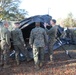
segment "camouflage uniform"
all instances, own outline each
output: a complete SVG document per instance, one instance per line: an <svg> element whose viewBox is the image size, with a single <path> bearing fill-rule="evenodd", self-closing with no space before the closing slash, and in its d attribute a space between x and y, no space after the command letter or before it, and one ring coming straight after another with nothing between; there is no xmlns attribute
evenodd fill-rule
<svg viewBox="0 0 76 75"><path fill-rule="evenodd" d="M5 27L1 29L1 64L7 65L8 61L9 53L9 49L11 46L10 40L11 36L11 34L9 30L7 29L9 28L5 28Z"/></svg>
<svg viewBox="0 0 76 75"><path fill-rule="evenodd" d="M76 44L76 29L70 29L69 34L71 35L69 35L73 43Z"/></svg>
<svg viewBox="0 0 76 75"><path fill-rule="evenodd" d="M39 64L44 62L44 49L45 45L47 42L48 41L46 32L43 28L39 27L34 27L36 28L32 29L30 36L29 44L32 45L33 45L33 54L35 65L39 65Z"/></svg>
<svg viewBox="0 0 76 75"><path fill-rule="evenodd" d="M53 50L53 46L56 40L56 38L57 30L58 26L55 26L53 27L48 30L46 27L46 32L47 32L49 40L48 44L49 46L49 52L50 60L52 60Z"/></svg>
<svg viewBox="0 0 76 75"><path fill-rule="evenodd" d="M1 28L0 28L0 51L1 51ZM1 26L0 26L1 27Z"/></svg>
<svg viewBox="0 0 76 75"><path fill-rule="evenodd" d="M1 39L0 41L0 52L1 50Z"/></svg>
<svg viewBox="0 0 76 75"><path fill-rule="evenodd" d="M28 58L27 51L27 49L25 49L24 44L25 44L21 30L18 28L14 28L16 29L13 29L11 33L13 42L14 48L16 53L15 54L15 58L18 66L19 64L19 56L20 52L24 55L25 55L26 58Z"/></svg>

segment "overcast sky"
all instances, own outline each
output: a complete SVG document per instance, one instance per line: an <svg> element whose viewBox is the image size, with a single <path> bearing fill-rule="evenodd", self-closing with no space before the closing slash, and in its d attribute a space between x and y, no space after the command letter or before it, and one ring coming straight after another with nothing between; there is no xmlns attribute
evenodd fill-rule
<svg viewBox="0 0 76 75"><path fill-rule="evenodd" d="M76 0L22 0L22 2L20 6L20 8L25 9L27 10L29 15L28 14L28 18L30 16L39 15L48 14L48 8L49 10L49 16L50 14L53 18L57 19L60 18L64 18L68 16L66 15L70 12L72 12L75 18L76 18Z"/></svg>

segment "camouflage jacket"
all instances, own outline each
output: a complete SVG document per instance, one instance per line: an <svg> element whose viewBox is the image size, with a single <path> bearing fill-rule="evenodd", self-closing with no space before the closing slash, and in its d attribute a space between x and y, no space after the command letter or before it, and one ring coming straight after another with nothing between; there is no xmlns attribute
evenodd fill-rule
<svg viewBox="0 0 76 75"><path fill-rule="evenodd" d="M8 29L8 28L3 27L1 30L1 41L5 41L3 42L7 44L10 46L11 46L11 41L10 43L11 35L11 34L9 30Z"/></svg>
<svg viewBox="0 0 76 75"><path fill-rule="evenodd" d="M30 36L29 43L30 44L34 45L32 46L35 47L33 46L38 47L44 47L45 45L48 41L47 35L45 30L43 28L39 27L34 27L36 28L32 29Z"/></svg>
<svg viewBox="0 0 76 75"><path fill-rule="evenodd" d="M25 44L24 41L23 37L22 32L19 28L16 28L12 30L11 33L12 38L13 42L13 45L22 45L20 44L24 45Z"/></svg>
<svg viewBox="0 0 76 75"><path fill-rule="evenodd" d="M58 26L55 26L53 27L48 30L46 27L45 29L47 33L48 34L49 40L54 39L57 37L57 30Z"/></svg>

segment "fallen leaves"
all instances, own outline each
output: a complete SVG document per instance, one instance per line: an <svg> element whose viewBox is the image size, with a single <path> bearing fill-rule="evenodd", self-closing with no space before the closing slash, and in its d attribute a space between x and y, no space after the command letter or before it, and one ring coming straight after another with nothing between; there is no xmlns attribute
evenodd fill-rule
<svg viewBox="0 0 76 75"><path fill-rule="evenodd" d="M0 75L76 75L76 60L74 59L69 59L69 57L68 56L63 53L65 52L58 52L56 51L54 55L54 61L51 63L52 62L48 63L47 61L48 55L44 56L46 57L45 61L46 61L43 67L38 71L35 70L34 66L34 62L32 61L28 63L27 62L23 62L18 66L16 66L14 61L12 61L12 65L11 63L12 67L5 69L4 70L1 66L0 69Z"/></svg>

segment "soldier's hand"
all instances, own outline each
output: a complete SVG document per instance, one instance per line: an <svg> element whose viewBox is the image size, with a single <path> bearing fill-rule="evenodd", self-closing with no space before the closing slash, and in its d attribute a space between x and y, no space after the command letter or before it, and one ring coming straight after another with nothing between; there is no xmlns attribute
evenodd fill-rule
<svg viewBox="0 0 76 75"><path fill-rule="evenodd" d="M46 23L44 23L44 27L46 28Z"/></svg>
<svg viewBox="0 0 76 75"><path fill-rule="evenodd" d="M49 24L45 22L44 25L45 29L48 25L49 27Z"/></svg>

